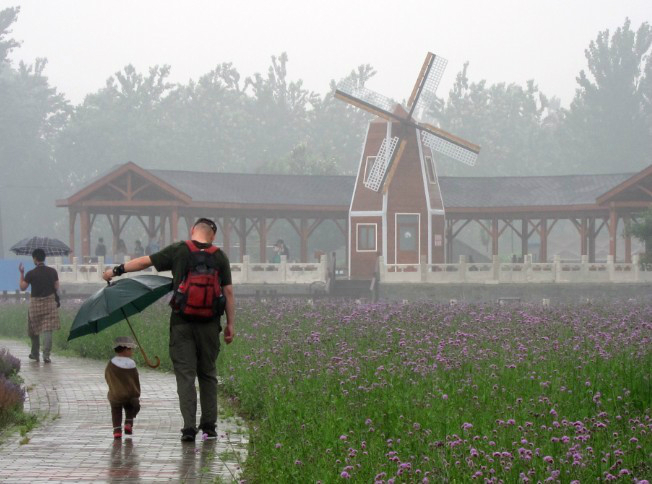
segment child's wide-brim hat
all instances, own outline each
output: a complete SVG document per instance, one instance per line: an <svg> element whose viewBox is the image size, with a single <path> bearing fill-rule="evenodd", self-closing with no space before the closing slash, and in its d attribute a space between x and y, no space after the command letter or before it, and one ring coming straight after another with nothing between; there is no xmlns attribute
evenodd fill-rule
<svg viewBox="0 0 652 484"><path fill-rule="evenodd" d="M126 336L122 336L114 339L113 346L114 349L119 347L130 348L137 348L137 345L131 337Z"/></svg>

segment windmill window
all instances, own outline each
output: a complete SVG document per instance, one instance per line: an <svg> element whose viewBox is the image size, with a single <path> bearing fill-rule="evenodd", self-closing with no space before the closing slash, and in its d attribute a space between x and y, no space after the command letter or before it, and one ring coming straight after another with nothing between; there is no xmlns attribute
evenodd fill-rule
<svg viewBox="0 0 652 484"><path fill-rule="evenodd" d="M364 178L364 182L367 182L368 177L372 170L372 169L377 157L375 156L367 156L365 164Z"/></svg>
<svg viewBox="0 0 652 484"><path fill-rule="evenodd" d="M434 165L433 157L431 156L425 156L424 159L429 183L433 184L437 182L436 175L436 171Z"/></svg>
<svg viewBox="0 0 652 484"><path fill-rule="evenodd" d="M377 249L377 224L364 224L360 223L362 224L357 224L357 241L356 248L358 252L366 252L364 251L375 252Z"/></svg>

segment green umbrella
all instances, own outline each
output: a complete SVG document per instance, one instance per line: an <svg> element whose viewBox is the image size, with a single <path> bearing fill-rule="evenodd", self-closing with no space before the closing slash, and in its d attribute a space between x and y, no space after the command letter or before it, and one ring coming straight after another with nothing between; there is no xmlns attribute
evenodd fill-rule
<svg viewBox="0 0 652 484"><path fill-rule="evenodd" d="M155 275L139 275L131 278L121 279L101 289L83 303L74 320L69 334L68 341L87 334L97 333L122 320L126 320L148 366L155 368L159 366L161 360L156 356L156 363L152 364L138 340L128 317L140 312L172 290L172 278Z"/></svg>

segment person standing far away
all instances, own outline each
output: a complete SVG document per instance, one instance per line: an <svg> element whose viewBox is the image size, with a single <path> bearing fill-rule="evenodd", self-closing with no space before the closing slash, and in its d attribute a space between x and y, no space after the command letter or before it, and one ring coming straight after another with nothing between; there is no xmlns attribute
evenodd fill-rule
<svg viewBox="0 0 652 484"><path fill-rule="evenodd" d="M136 240L134 250L134 257L141 257L146 254L145 253L144 249L140 241L141 240Z"/></svg>
<svg viewBox="0 0 652 484"><path fill-rule="evenodd" d="M277 245L279 248L279 255L282 256L286 256L286 261L289 262L289 250L282 239L277 240Z"/></svg>
<svg viewBox="0 0 652 484"><path fill-rule="evenodd" d="M96 245L95 252L95 256L98 257L106 257L106 247L104 243L104 241L102 237L101 236L98 240L98 244Z"/></svg>
<svg viewBox="0 0 652 484"><path fill-rule="evenodd" d="M43 363L51 363L50 357L52 346L52 332L60 328L60 320L57 308L60 306L57 292L59 288L58 274L56 270L45 265L45 252L41 249L35 249L32 253L33 261L36 267L25 274L23 263L19 264L20 279L19 286L23 292L31 285L30 305L28 311L28 332L32 345L29 358L39 362L40 335L43 334Z"/></svg>
<svg viewBox="0 0 652 484"><path fill-rule="evenodd" d="M226 326L224 330L224 342L229 345L234 339L235 303L229 261L225 253L212 245L217 228L212 219L200 218L192 227L191 240L174 243L153 254L134 259L104 272L103 279L108 281L127 272L140 271L153 265L159 272L172 270L174 295L171 304L173 308L170 319L170 354L176 379L181 414L183 418L182 441L193 442L198 431L196 420L197 404L196 379L199 385L201 416L199 427L209 440L216 438L217 404L217 390L216 361L220 347L219 334L222 328L220 322L220 309L216 307L207 309L192 296L199 290L207 291L206 286L193 285L198 275L210 279L214 277L206 274L217 274L215 287L210 289L217 291L220 285L224 298L214 299L222 302L225 297ZM216 294L205 292L200 299L205 302L207 296L212 297ZM198 314L206 310L210 311L209 316Z"/></svg>

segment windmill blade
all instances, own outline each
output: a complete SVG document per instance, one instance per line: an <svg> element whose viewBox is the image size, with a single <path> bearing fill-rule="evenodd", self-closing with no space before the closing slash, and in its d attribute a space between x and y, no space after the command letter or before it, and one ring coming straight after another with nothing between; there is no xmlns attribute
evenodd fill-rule
<svg viewBox="0 0 652 484"><path fill-rule="evenodd" d="M433 150L453 159L471 166L475 166L480 148L480 147L437 128L431 127L427 130L422 128L422 138L423 144Z"/></svg>
<svg viewBox="0 0 652 484"><path fill-rule="evenodd" d="M407 140L403 139L400 144L395 159L391 162L391 167L385 181L383 189L383 193L388 193L389 187L396 172L404 151L407 145Z"/></svg>
<svg viewBox="0 0 652 484"><path fill-rule="evenodd" d="M392 113L396 103L389 98L369 89L357 85L356 81L349 79L345 79L338 84L335 93L335 97L353 105L390 121L401 121L401 118Z"/></svg>
<svg viewBox="0 0 652 484"><path fill-rule="evenodd" d="M436 99L436 91L442 77L447 64L447 60L441 57L429 52L426 57L420 73L408 102L409 112L410 117L416 111L419 117L421 117L421 113L430 103Z"/></svg>
<svg viewBox="0 0 652 484"><path fill-rule="evenodd" d="M394 137L390 138L384 138L369 175L364 182L364 186L374 191L379 191L384 179L393 154L399 139L398 137Z"/></svg>

